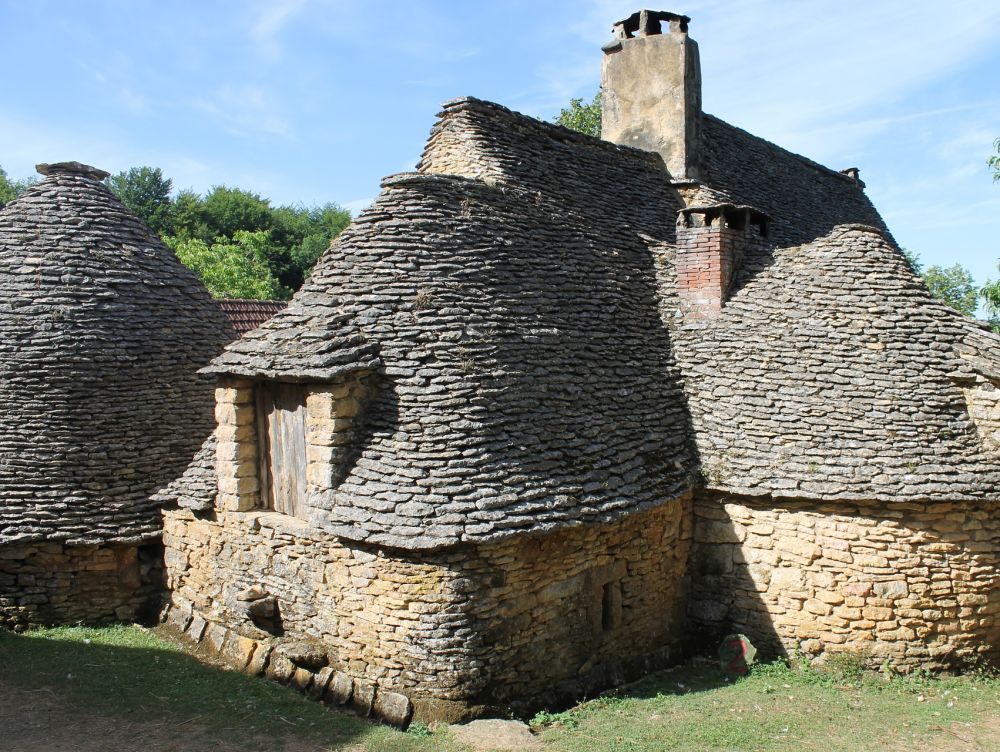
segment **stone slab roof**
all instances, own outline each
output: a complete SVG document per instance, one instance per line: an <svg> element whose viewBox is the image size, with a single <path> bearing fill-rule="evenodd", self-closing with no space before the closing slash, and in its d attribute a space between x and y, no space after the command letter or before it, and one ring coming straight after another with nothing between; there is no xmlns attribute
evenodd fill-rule
<svg viewBox="0 0 1000 752"><path fill-rule="evenodd" d="M992 368L1000 371L1000 337L982 331L974 322L932 298L921 281L910 270L893 242L879 229L861 225L841 225L813 242L747 258L738 275L735 293L716 319L675 328L676 351L683 368L701 462L709 488L728 492L790 498L902 501L951 500L995 500L1000 486L1000 456L984 447L971 420L961 385ZM675 305L669 294L672 262L667 258L664 271L667 319Z"/></svg>
<svg viewBox="0 0 1000 752"><path fill-rule="evenodd" d="M420 174L389 177L379 198L331 247L288 309L228 348L208 372L293 381L332 380L352 371L374 370L381 380L354 463L335 493L311 500L317 525L347 538L403 548L428 548L606 520L674 498L691 487L697 469L715 490L821 499L986 499L997 495L996 458L978 444L957 382L1000 366L993 338L934 301L910 272L860 183L713 118L705 119L704 186L674 184L657 155L603 142L469 97L446 103L419 165ZM676 216L684 193L697 199L753 207L769 217L769 240L744 255L732 298L717 320L687 326L679 316L673 271Z"/></svg>
<svg viewBox="0 0 1000 752"><path fill-rule="evenodd" d="M0 211L0 421L0 544L52 539L70 543L133 542L157 537L160 527L158 508L150 497L157 488L181 473L212 428L212 382L196 374L234 335L198 278L98 180L107 173L71 163L41 166L46 177Z"/></svg>
<svg viewBox="0 0 1000 752"><path fill-rule="evenodd" d="M377 369L383 379L367 412L358 457L335 493L311 501L317 524L346 538L408 548L427 548L610 519L674 499L686 490L691 469L690 434L679 375L657 308L653 254L637 230L653 238L672 239L678 202L656 158L537 121L474 99L452 102L421 163L426 172L387 178L380 198L339 237L286 310L229 348L208 370L258 378L314 380L322 367L330 379L349 370ZM658 210L645 212L634 202L595 202L606 185L617 185L627 194L653 196ZM458 154L483 171L478 179L430 172ZM332 362L317 365L318 350Z"/></svg>
<svg viewBox="0 0 1000 752"><path fill-rule="evenodd" d="M226 316L237 334L241 336L263 324L275 314L287 307L287 301L223 298L215 300L220 309Z"/></svg>

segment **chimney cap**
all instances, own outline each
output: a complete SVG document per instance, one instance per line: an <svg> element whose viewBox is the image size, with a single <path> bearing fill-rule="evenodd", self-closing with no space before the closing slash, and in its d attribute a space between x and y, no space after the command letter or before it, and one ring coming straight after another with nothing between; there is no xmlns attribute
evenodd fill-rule
<svg viewBox="0 0 1000 752"><path fill-rule="evenodd" d="M641 37L662 33L661 22L666 21L671 24L671 29L686 33L691 20L688 16L665 11L652 11L644 9L634 13L628 17L616 22L613 26L613 33L617 39L629 39L634 37L636 33Z"/></svg>
<svg viewBox="0 0 1000 752"><path fill-rule="evenodd" d="M75 161L66 161L68 162L46 163L42 163L35 166L37 172L42 175L47 176L58 174L74 174L100 181L110 176L110 173L101 169Z"/></svg>

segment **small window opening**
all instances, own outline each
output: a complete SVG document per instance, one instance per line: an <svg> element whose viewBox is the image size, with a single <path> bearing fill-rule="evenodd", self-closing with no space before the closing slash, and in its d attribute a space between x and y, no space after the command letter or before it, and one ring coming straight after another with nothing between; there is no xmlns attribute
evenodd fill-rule
<svg viewBox="0 0 1000 752"><path fill-rule="evenodd" d="M602 595L602 629L607 632L612 630L620 625L622 616L622 598L620 581L613 581L604 584Z"/></svg>

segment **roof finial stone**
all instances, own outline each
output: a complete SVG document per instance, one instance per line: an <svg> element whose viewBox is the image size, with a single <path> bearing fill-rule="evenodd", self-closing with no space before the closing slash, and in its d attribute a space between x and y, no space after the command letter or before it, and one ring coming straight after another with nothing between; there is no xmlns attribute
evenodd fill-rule
<svg viewBox="0 0 1000 752"><path fill-rule="evenodd" d="M44 176L49 176L59 174L74 174L100 181L110 176L110 173L101 169L75 161L65 161L67 162L47 163L36 164L35 168L38 173Z"/></svg>

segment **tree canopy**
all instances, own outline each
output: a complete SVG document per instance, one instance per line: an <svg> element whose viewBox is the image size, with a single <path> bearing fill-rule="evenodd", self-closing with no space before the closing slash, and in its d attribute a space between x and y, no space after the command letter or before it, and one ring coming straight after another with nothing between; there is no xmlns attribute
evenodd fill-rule
<svg viewBox="0 0 1000 752"><path fill-rule="evenodd" d="M174 250L181 262L197 274L214 297L224 298L277 299L288 297L288 291L283 288L268 266L268 255L272 250L269 230L252 231L236 230L232 240L220 236L215 242L209 244L199 238L182 238L175 236L167 236L166 241Z"/></svg>
<svg viewBox="0 0 1000 752"><path fill-rule="evenodd" d="M967 316L974 316L978 305L979 294L973 278L968 270L958 263L949 267L931 266L922 275L925 283L932 295Z"/></svg>
<svg viewBox="0 0 1000 752"><path fill-rule="evenodd" d="M169 233L172 229L172 203L171 199L172 183L171 179L165 179L160 169L143 166L110 176L105 182L108 186L131 211L144 220L149 227L159 234Z"/></svg>
<svg viewBox="0 0 1000 752"><path fill-rule="evenodd" d="M988 164L992 171L993 175L993 180L996 182L1000 182L1000 138L998 138L994 141L993 145L995 152L988 159Z"/></svg>
<svg viewBox="0 0 1000 752"><path fill-rule="evenodd" d="M197 271L211 291L218 296L287 298L299 288L324 250L350 222L350 213L335 204L308 207L301 205L272 207L270 200L252 191L221 185L214 187L204 196L190 190L183 190L171 197L172 181L164 177L160 169L144 166L119 173L107 180L109 188L172 247L186 264ZM265 268L269 274L250 285L250 277ZM227 272L219 264L237 264ZM244 255L248 261L236 263Z"/></svg>
<svg viewBox="0 0 1000 752"><path fill-rule="evenodd" d="M35 182L35 178L29 178L13 181L9 179L7 174L4 169L0 166L0 205L5 204L18 197L29 187Z"/></svg>
<svg viewBox="0 0 1000 752"><path fill-rule="evenodd" d="M945 303L966 316L974 316L978 306L980 293L970 272L960 264L944 267L934 265L924 269L918 255L906 249L900 249L911 270L923 280L932 296Z"/></svg>
<svg viewBox="0 0 1000 752"><path fill-rule="evenodd" d="M599 91L588 104L581 98L571 99L568 107L561 109L559 115L555 118L555 122L565 127L591 136L600 137L601 133L602 107L601 94Z"/></svg>

